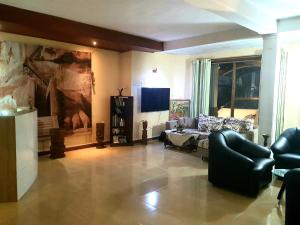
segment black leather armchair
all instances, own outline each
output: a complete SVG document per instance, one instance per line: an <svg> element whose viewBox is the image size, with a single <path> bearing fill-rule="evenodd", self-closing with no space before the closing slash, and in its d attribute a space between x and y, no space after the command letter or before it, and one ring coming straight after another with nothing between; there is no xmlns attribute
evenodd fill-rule
<svg viewBox="0 0 300 225"><path fill-rule="evenodd" d="M298 128L290 128L286 130L285 130L275 142L271 147L271 149L274 155L275 163L275 167L278 168L283 169L287 169L300 168L300 129Z"/></svg>
<svg viewBox="0 0 300 225"><path fill-rule="evenodd" d="M286 194L285 221L285 225L299 225L299 215L300 195L300 191L299 193L300 187L300 169L293 169L286 173L284 179L286 190Z"/></svg>
<svg viewBox="0 0 300 225"><path fill-rule="evenodd" d="M209 160L208 179L213 184L219 186L251 196L256 196L261 188L269 184L272 179L272 168L274 164L274 160L270 158L271 151L261 146L255 144L249 141L239 134L229 129L225 129L212 133L209 137Z"/></svg>

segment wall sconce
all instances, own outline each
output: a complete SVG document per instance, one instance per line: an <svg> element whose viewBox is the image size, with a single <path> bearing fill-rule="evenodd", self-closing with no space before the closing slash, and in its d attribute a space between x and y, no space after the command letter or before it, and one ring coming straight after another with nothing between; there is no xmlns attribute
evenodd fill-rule
<svg viewBox="0 0 300 225"><path fill-rule="evenodd" d="M159 69L156 68L152 69L153 74L154 73L157 73L157 70Z"/></svg>

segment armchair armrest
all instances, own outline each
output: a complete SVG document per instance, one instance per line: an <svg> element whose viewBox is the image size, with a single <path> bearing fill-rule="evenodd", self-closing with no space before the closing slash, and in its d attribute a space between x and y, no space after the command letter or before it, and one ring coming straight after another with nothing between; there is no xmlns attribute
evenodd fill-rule
<svg viewBox="0 0 300 225"><path fill-rule="evenodd" d="M283 136L280 136L271 147L270 147L272 151L275 155L278 154L282 154L286 153L290 151L290 144L287 138Z"/></svg>
<svg viewBox="0 0 300 225"><path fill-rule="evenodd" d="M247 140L243 140L241 143L241 147L245 153L245 155L251 158L269 158L271 154L271 151L268 149L264 147Z"/></svg>
<svg viewBox="0 0 300 225"><path fill-rule="evenodd" d="M223 145L222 148L225 148L221 151L222 157L221 161L222 160L224 160L225 164L228 164L229 167L233 167L237 168L242 171L249 171L249 170L254 168L255 164L255 163L253 160L246 156L240 153L233 150L227 146Z"/></svg>

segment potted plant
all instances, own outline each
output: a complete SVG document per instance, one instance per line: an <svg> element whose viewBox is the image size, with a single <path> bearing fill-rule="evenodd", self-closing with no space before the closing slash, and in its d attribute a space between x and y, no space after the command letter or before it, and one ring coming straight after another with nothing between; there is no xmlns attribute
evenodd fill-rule
<svg viewBox="0 0 300 225"><path fill-rule="evenodd" d="M178 133L182 133L184 128L185 127L181 124L178 124L176 127L176 129Z"/></svg>

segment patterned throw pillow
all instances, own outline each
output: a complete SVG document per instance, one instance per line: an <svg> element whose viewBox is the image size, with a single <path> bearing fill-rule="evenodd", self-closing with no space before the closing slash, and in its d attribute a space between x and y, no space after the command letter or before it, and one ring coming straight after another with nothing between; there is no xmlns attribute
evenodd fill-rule
<svg viewBox="0 0 300 225"><path fill-rule="evenodd" d="M204 132L210 132L222 129L223 121L224 120L223 118L219 118L212 116L208 116L201 114L200 113L198 120L198 130Z"/></svg>
<svg viewBox="0 0 300 225"><path fill-rule="evenodd" d="M241 133L249 131L253 129L253 123L249 120L242 120L234 118L230 117L232 118L228 118L224 119L223 128L228 128L233 130L237 132L241 132Z"/></svg>
<svg viewBox="0 0 300 225"><path fill-rule="evenodd" d="M210 118L206 115L202 114L200 114L198 118L198 130L201 131L205 132L206 130L206 124L208 123L209 119Z"/></svg>
<svg viewBox="0 0 300 225"><path fill-rule="evenodd" d="M223 127L223 120L221 121L212 121L207 124L206 125L206 132L211 132L221 130Z"/></svg>

